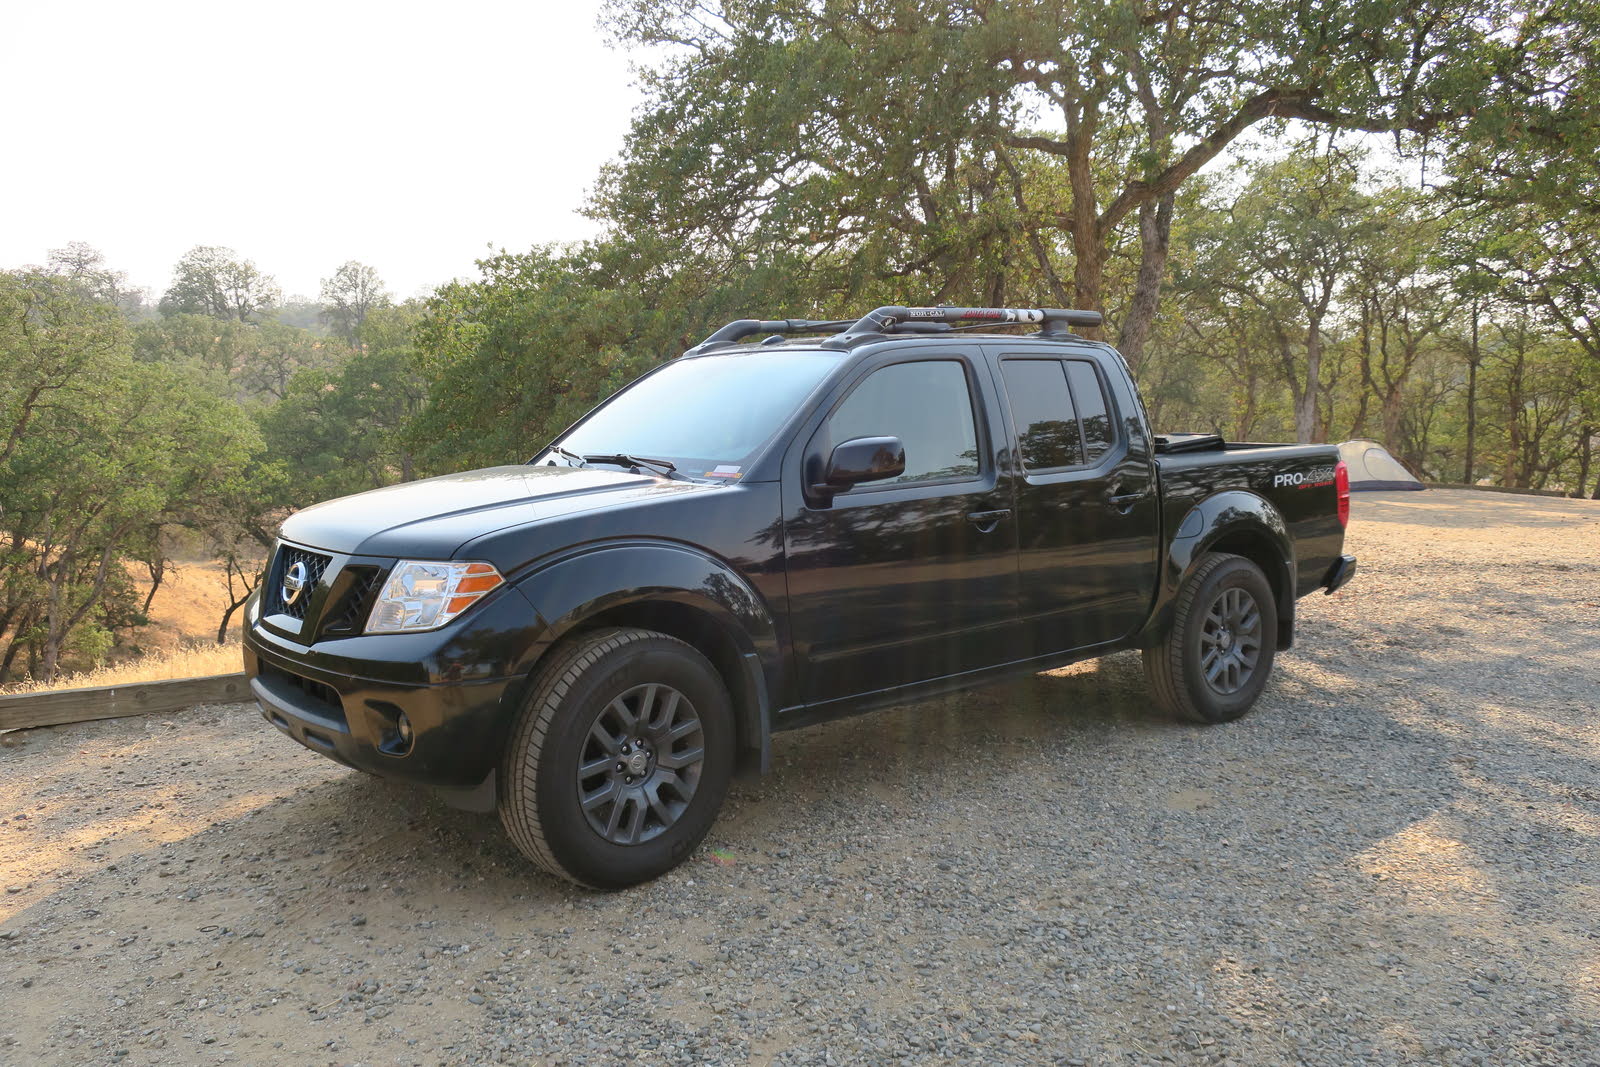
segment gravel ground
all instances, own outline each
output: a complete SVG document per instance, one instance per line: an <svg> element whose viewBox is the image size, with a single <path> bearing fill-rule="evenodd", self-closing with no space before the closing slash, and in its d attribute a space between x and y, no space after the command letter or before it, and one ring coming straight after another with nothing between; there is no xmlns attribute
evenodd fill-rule
<svg viewBox="0 0 1600 1067"><path fill-rule="evenodd" d="M706 845L678 871L636 891L597 896L533 874L492 820L349 771L289 744L246 706L26 732L0 738L0 1056L4 1064L920 1063L946 1059L985 1064L1600 1064L1600 503L1432 490L1358 496L1350 540L1363 569L1347 592L1305 600L1301 637L1257 711L1237 724L1207 729L1175 725L1149 711L1137 658L1127 655L1026 681L780 736L773 776L739 785Z"/></svg>

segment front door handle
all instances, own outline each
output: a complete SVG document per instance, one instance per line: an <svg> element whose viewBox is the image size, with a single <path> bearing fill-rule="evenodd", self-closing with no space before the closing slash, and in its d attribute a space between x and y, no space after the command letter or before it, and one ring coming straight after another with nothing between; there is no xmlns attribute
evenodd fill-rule
<svg viewBox="0 0 1600 1067"><path fill-rule="evenodd" d="M967 515L968 520L974 524L981 533L988 533L995 529L999 522L1011 514L1011 509L994 510L973 512Z"/></svg>

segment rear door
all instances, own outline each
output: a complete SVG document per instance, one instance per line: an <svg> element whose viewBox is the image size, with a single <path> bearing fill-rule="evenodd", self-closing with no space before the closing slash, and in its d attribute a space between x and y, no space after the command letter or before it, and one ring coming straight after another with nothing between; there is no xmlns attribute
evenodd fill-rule
<svg viewBox="0 0 1600 1067"><path fill-rule="evenodd" d="M1015 452L1008 457L1016 478L1016 515L1019 550L1019 639L1033 656L1117 641L1133 633L1147 618L1157 576L1158 520L1152 455L1130 383L1119 367L1109 367L1098 351L1019 345L985 347L1005 398L1004 407Z"/></svg>
<svg viewBox="0 0 1600 1067"><path fill-rule="evenodd" d="M815 704L990 666L1016 657L1016 536L1010 482L995 463L994 442L1002 434L993 379L976 348L944 346L921 351L898 351L861 368L806 443L800 470L818 470L835 445L860 436L900 436L906 450L906 470L899 479L860 485L819 508L804 503L801 485L785 486L785 501L792 501L785 523L791 630L803 702Z"/></svg>

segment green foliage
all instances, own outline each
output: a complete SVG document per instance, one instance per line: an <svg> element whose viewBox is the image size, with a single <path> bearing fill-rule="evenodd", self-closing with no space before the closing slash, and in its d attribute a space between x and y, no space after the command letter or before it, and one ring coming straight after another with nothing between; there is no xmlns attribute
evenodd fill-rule
<svg viewBox="0 0 1600 1067"><path fill-rule="evenodd" d="M324 279L321 286L322 318L332 326L335 334L352 346L359 347L362 342L362 330L369 314L375 310L388 307L392 302L391 296L374 268L352 260L339 267L331 278Z"/></svg>
<svg viewBox="0 0 1600 1067"><path fill-rule="evenodd" d="M793 258L714 266L679 253L673 261L665 242L618 241L569 249L540 248L522 255L502 254L481 263L481 279L444 286L430 302L417 336L421 372L430 384L428 400L410 429L409 438L435 469L522 461L607 394L701 339L712 327L757 307L797 318L820 313L821 302L806 290L804 269Z"/></svg>
<svg viewBox="0 0 1600 1067"><path fill-rule="evenodd" d="M833 289L857 295L878 282L909 279L928 302L1063 303L1115 312L1124 348L1136 364L1155 314L1179 195L1207 164L1253 126L1296 120L1329 129L1428 135L1466 121L1486 92L1514 107L1530 58L1499 47L1499 26L1521 13L1518 4L1496 0L1467 17L1442 0L1362 0L1284 8L1239 0L1189 0L1179 3L949 2L945 0L747 0L690 4L677 0L611 0L607 20L619 40L653 49L643 80L653 102L636 120L622 162L603 178L594 210L623 234L660 233L697 253L726 261L781 252L801 256ZM1107 307L1107 265L1123 243L1137 244L1131 297Z"/></svg>
<svg viewBox="0 0 1600 1067"><path fill-rule="evenodd" d="M366 350L347 356L340 365L302 370L293 377L281 402L263 410L259 416L268 452L275 462L294 472L294 495L280 501L287 506L300 506L413 478L417 475L416 458L401 437L421 408L426 389L416 370L411 331L421 314L415 307L377 309L369 313L365 328Z"/></svg>
<svg viewBox="0 0 1600 1067"><path fill-rule="evenodd" d="M173 283L160 301L160 309L164 315L187 314L206 315L220 319L232 319L242 323L260 321L282 296L274 279L264 274L250 261L237 258L232 249L213 246L196 246L188 251L175 267Z"/></svg>
<svg viewBox="0 0 1600 1067"><path fill-rule="evenodd" d="M10 634L0 664L0 680L14 669L20 654L47 679L59 669L65 650L100 648L93 634L113 617L132 615L132 589L123 566L150 553L163 525L202 527L217 521L221 490L238 480L260 438L239 407L211 393L181 367L136 361L122 315L76 284L44 274L0 273L0 381L0 414L7 443L0 451L0 525L6 544L6 565L0 573L0 637Z"/></svg>

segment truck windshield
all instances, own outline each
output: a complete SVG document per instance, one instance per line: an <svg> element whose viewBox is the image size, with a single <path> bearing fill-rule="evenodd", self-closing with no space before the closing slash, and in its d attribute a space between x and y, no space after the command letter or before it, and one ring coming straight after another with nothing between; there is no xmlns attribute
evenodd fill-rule
<svg viewBox="0 0 1600 1067"><path fill-rule="evenodd" d="M812 350L713 355L677 360L626 388L555 444L563 451L542 453L537 462L578 462L575 457L624 456L669 461L687 477L737 480L745 464L837 364L842 355Z"/></svg>

